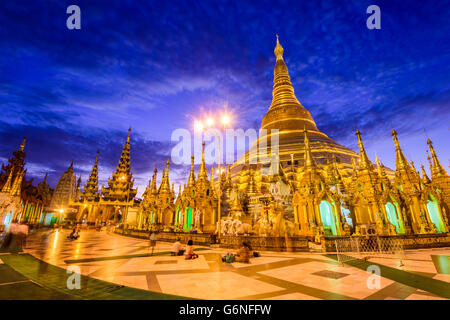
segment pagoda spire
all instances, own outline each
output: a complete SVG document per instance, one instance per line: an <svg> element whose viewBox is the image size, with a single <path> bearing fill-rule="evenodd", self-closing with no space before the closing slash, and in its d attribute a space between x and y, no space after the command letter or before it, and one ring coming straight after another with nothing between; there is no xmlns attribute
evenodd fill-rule
<svg viewBox="0 0 450 320"><path fill-rule="evenodd" d="M157 170L155 167L153 177L152 176L151 188L151 193L153 194L157 194L158 192L156 185L157 174Z"/></svg>
<svg viewBox="0 0 450 320"><path fill-rule="evenodd" d="M9 193L11 191L12 185L12 176L14 171L14 167L12 167L10 171L6 182L2 189L2 192Z"/></svg>
<svg viewBox="0 0 450 320"><path fill-rule="evenodd" d="M433 171L433 167L431 159L428 153L428 150L427 152L427 159L429 163L430 172L432 173Z"/></svg>
<svg viewBox="0 0 450 320"><path fill-rule="evenodd" d="M180 183L179 188L177 198L180 198L182 195L182 187Z"/></svg>
<svg viewBox="0 0 450 320"><path fill-rule="evenodd" d="M205 149L205 143L203 140L202 147L202 158L200 166L198 173L198 181L206 182L208 180L206 166L204 157Z"/></svg>
<svg viewBox="0 0 450 320"><path fill-rule="evenodd" d="M20 146L19 150L23 152L25 147L26 139L26 137L24 137Z"/></svg>
<svg viewBox="0 0 450 320"><path fill-rule="evenodd" d="M195 185L195 180L194 163L194 155L192 155L191 158L191 165L190 174L188 180L187 186L190 187L194 187Z"/></svg>
<svg viewBox="0 0 450 320"><path fill-rule="evenodd" d="M428 177L424 167L422 163L421 165L422 175L422 180L424 184L428 184L431 183L430 179Z"/></svg>
<svg viewBox="0 0 450 320"><path fill-rule="evenodd" d="M284 50L279 41L278 36L277 37L277 42L274 51L276 58L276 64L274 69L273 92L273 98L269 110L278 107L282 105L296 105L302 108L303 107L298 100L295 95L294 89L291 82L288 69L284 61L283 56Z"/></svg>
<svg viewBox="0 0 450 320"><path fill-rule="evenodd" d="M283 60L283 56L284 50L280 43L279 42L279 38L277 33L276 38L277 42L274 51L274 53L278 62L278 60Z"/></svg>
<svg viewBox="0 0 450 320"><path fill-rule="evenodd" d="M214 171L213 166L211 166L211 170L210 185L212 192L215 193L215 186L214 175Z"/></svg>
<svg viewBox="0 0 450 320"><path fill-rule="evenodd" d="M163 170L163 176L161 182L160 188L159 188L161 193L170 193L170 191L169 172L170 160L168 159L166 163L166 169Z"/></svg>
<svg viewBox="0 0 450 320"><path fill-rule="evenodd" d="M352 178L354 181L357 177L357 168L356 161L354 157L351 158L352 164Z"/></svg>
<svg viewBox="0 0 450 320"><path fill-rule="evenodd" d="M369 169L369 170L373 169L373 165L369 159L365 150L364 147L361 137L361 134L359 130L357 128L356 133L356 135L358 140L358 144L360 152L361 160L360 165L360 169Z"/></svg>
<svg viewBox="0 0 450 320"><path fill-rule="evenodd" d="M257 193L257 190L256 185L254 179L254 173L253 169L250 169L249 172L249 181L247 187L246 193L249 195L253 195Z"/></svg>
<svg viewBox="0 0 450 320"><path fill-rule="evenodd" d="M309 141L307 134L307 130L305 128L304 131L304 137L305 153L305 157L304 164L305 168L315 168L316 166L316 164L313 157L310 146Z"/></svg>
<svg viewBox="0 0 450 320"><path fill-rule="evenodd" d="M408 171L410 168L407 160L403 153L399 143L395 129L392 129L392 136L394 140L394 143L396 151L396 167L397 171Z"/></svg>
<svg viewBox="0 0 450 320"><path fill-rule="evenodd" d="M445 170L440 163L430 139L427 139L427 143L429 147L430 152L432 161L432 176L435 175L446 175L446 171Z"/></svg>
<svg viewBox="0 0 450 320"><path fill-rule="evenodd" d="M24 173L24 169L20 169L17 175L13 185L10 192L12 196L20 196L21 193L22 183Z"/></svg>
<svg viewBox="0 0 450 320"><path fill-rule="evenodd" d="M112 175L112 179L108 179L108 187L106 188L102 187L102 194L104 199L108 200L123 201L128 198L132 199L136 196L137 188L133 189L134 180L132 176L131 170L130 159L130 140L131 128L129 128L126 141L124 144L120 158L115 170Z"/></svg>
<svg viewBox="0 0 450 320"><path fill-rule="evenodd" d="M379 159L377 155L376 158L376 165L378 174L380 178L383 178L385 173L383 171L384 168L382 166L382 164L381 164Z"/></svg>
<svg viewBox="0 0 450 320"><path fill-rule="evenodd" d="M43 184L46 184L47 183L48 173L47 171L44 177Z"/></svg>
<svg viewBox="0 0 450 320"><path fill-rule="evenodd" d="M99 150L97 150L96 158L93 166L84 188L84 198L91 199L96 199L99 197L98 188L98 168Z"/></svg>
<svg viewBox="0 0 450 320"><path fill-rule="evenodd" d="M227 167L226 179L226 183L231 186L232 185L231 172L230 168L230 164L228 164Z"/></svg>
<svg viewBox="0 0 450 320"><path fill-rule="evenodd" d="M378 174L382 181L383 181L388 185L390 185L390 181L386 174L385 167L381 162L377 156L376 158L376 162Z"/></svg>

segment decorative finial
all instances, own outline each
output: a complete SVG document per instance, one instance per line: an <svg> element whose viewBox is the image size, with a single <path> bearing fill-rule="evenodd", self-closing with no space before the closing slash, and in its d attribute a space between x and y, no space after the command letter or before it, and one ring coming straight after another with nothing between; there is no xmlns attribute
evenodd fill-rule
<svg viewBox="0 0 450 320"><path fill-rule="evenodd" d="M24 137L22 142L20 146L20 151L23 151L25 146L26 141L26 137Z"/></svg>
<svg viewBox="0 0 450 320"><path fill-rule="evenodd" d="M283 58L284 49L283 48L279 42L278 34L277 36L276 34L277 39L277 43L275 49L274 48L274 53L276 57L276 60L282 60Z"/></svg>

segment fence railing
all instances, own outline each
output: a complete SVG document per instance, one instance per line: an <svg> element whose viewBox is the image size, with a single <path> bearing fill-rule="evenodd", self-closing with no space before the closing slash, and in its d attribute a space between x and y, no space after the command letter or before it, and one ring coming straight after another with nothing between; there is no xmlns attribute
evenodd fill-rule
<svg viewBox="0 0 450 320"><path fill-rule="evenodd" d="M397 259L399 263L399 267L403 265L402 261L404 260L404 250L402 240L392 237L367 236L365 237L353 237L337 239L336 238L335 243L338 261L341 264L351 261L360 260L367 260L375 258L388 259Z"/></svg>

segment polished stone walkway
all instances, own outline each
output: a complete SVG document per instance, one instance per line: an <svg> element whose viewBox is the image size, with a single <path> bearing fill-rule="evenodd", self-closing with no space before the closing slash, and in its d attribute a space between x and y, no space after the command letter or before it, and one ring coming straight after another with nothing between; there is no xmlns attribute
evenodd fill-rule
<svg viewBox="0 0 450 320"><path fill-rule="evenodd" d="M173 257L169 255L171 244L158 242L153 256L148 246L148 241L95 231L82 231L80 239L73 241L66 239L68 231L51 231L38 233L29 237L25 251L35 257L52 265L66 269L70 266L78 266L84 276L132 288L147 290L157 293L203 299L399 299L444 299L450 295L450 248L430 249L407 251L400 267L397 259L377 258L371 259L369 263L381 266L381 282L378 289L368 289L367 282L369 275L363 265L341 266L335 261L335 256L316 253L286 253L262 252L260 257L251 259L251 264L234 263L230 264L222 263L220 257L229 250L205 248L198 248L199 259L186 261L183 257Z"/></svg>

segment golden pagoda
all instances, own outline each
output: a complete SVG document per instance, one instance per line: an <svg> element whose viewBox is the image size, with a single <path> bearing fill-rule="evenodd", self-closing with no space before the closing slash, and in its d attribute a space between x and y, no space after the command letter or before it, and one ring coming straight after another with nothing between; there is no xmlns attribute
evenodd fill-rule
<svg viewBox="0 0 450 320"><path fill-rule="evenodd" d="M271 157L271 137L274 129L278 130L279 148L279 162L284 169L288 173L303 165L305 151L303 132L307 132L311 152L318 164L327 164L328 160L334 157L343 175L350 175L352 159L358 160L359 156L354 151L339 144L318 129L314 120L309 111L298 101L293 88L287 67L283 58L284 49L279 42L278 37L274 52L276 59L273 84L272 101L270 106L261 123L261 129L267 129L267 135L262 134L252 145L249 149L232 167L232 176L234 181L239 181L240 190L244 190L249 179L248 175L242 174L241 170L248 171L248 164L257 164L261 167L260 158L265 151L267 156ZM262 178L258 183L259 187L266 191L268 186L266 178ZM262 141L268 141L265 148Z"/></svg>

